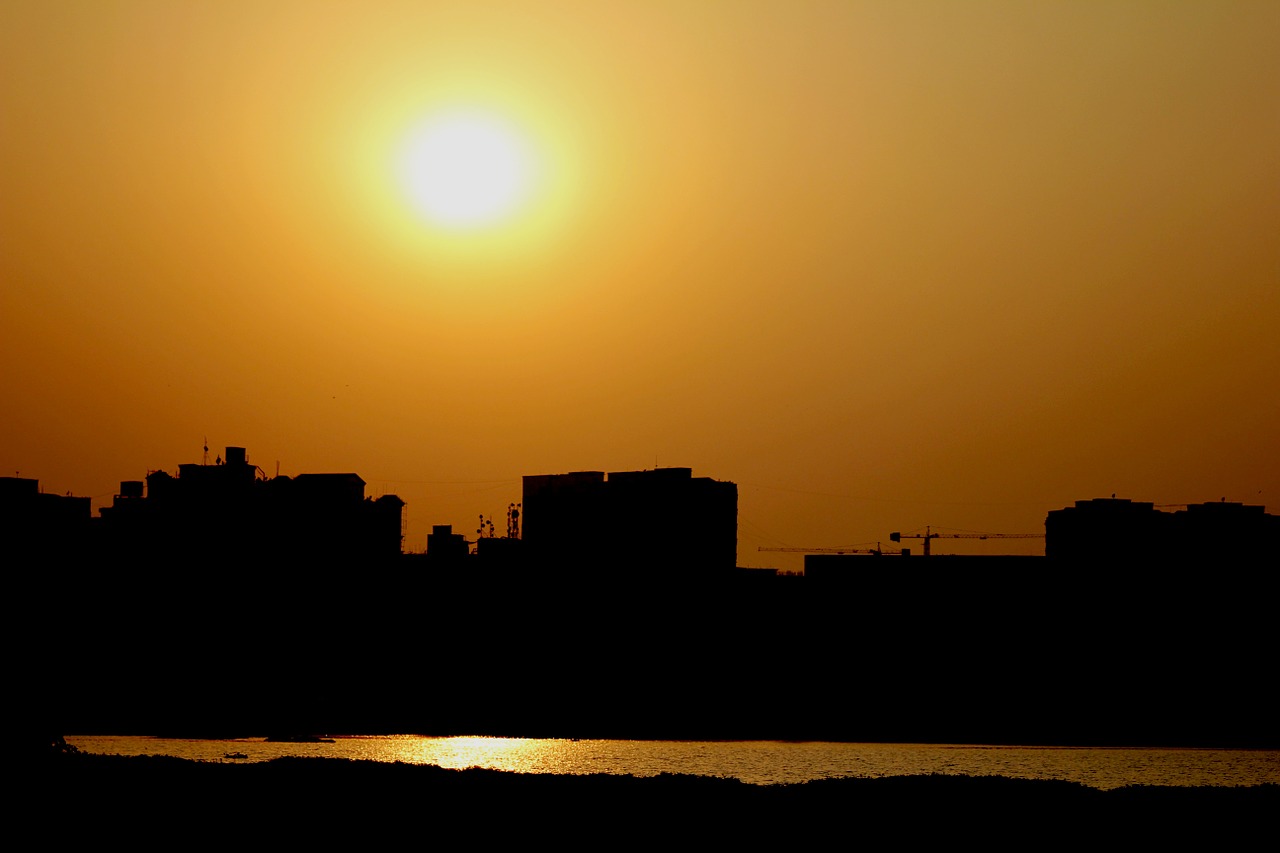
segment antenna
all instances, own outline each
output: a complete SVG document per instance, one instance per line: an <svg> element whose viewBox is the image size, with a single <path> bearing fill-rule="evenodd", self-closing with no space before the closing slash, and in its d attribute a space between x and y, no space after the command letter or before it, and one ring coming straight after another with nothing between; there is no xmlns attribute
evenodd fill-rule
<svg viewBox="0 0 1280 853"><path fill-rule="evenodd" d="M206 466L209 464L208 455L209 450L207 436L205 436L203 440L203 450L202 465Z"/></svg>

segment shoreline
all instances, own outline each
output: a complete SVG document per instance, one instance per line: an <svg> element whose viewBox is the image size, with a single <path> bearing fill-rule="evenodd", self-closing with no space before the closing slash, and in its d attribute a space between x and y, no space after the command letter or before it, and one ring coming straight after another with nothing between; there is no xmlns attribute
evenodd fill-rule
<svg viewBox="0 0 1280 853"><path fill-rule="evenodd" d="M1245 842L1280 815L1280 784L1239 787L1132 786L1104 791L1073 782L944 775L828 779L795 784L757 785L724 778L667 774L656 776L523 774L475 768L456 770L431 766L319 757L275 759L250 763L205 762L162 756L109 756L80 753L46 758L43 768L51 820L75 815L74 830L90 834L122 828L118 817L128 814L134 831L166 833L196 826L221 826L228 819L287 836L332 839L335 834L364 839L412 820L468 825L486 837L524 838L569 832L600 840L618 840L619 833L656 840L676 832L710 833L706 840L817 839L836 833L892 831L948 839L969 836L989 841L1005 836L1036 847L1068 836L1083 839L1124 826L1145 833L1209 832L1219 846Z"/></svg>

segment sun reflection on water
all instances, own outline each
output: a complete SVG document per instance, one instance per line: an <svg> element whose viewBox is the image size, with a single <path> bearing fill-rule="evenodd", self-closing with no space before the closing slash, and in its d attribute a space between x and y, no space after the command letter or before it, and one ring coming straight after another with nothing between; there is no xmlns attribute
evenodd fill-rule
<svg viewBox="0 0 1280 853"><path fill-rule="evenodd" d="M549 767L563 766L569 763L563 754L572 741L519 739L513 738L471 736L422 740L416 743L416 755L410 761L417 763L428 763L451 769L481 768L498 769L524 773L547 772Z"/></svg>

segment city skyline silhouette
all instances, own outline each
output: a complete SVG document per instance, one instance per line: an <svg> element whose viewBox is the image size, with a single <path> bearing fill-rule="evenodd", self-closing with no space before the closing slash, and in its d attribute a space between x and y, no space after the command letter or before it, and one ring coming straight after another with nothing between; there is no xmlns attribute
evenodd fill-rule
<svg viewBox="0 0 1280 853"><path fill-rule="evenodd" d="M521 502L510 504L504 536L481 516L474 540L438 524L423 555L403 550L403 501L392 495L369 498L356 472L267 476L242 447L230 446L214 460L123 482L111 506L92 519L87 498L41 493L35 480L0 477L0 539L15 565L14 588L32 610L43 640L30 658L53 681L43 700L59 731L222 737L413 732L505 736L1275 748L1266 690L1269 610L1278 583L1266 560L1280 521L1261 507L1213 501L1170 511L1119 497L1088 499L1046 513L1045 557L809 552L799 577L738 567L737 485L677 468L525 476ZM857 711L841 700L856 670ZM931 530L917 536L894 532L893 540L947 537Z"/></svg>
<svg viewBox="0 0 1280 853"><path fill-rule="evenodd" d="M0 522L10 548L30 548L35 557L57 557L57 549L116 554L131 560L157 555L266 555L332 564L421 555L464 565L463 557L488 555L489 561L533 559L540 564L579 565L602 573L634 571L679 575L758 568L740 553L737 483L694 474L690 468L672 467L626 472L582 471L524 476L519 502L509 502L501 535L492 518L481 512L474 532L454 531L452 524L432 524L431 533L418 543L406 536L407 504L395 494L369 495L358 472L268 475L243 446L229 446L210 463L207 443L201 463L178 464L175 475L163 467L149 469L145 480L122 480L110 504L94 509L90 497L44 492L37 478L0 477ZM1043 555L1082 565L1126 562L1141 567L1190 560L1211 564L1223 553L1244 566L1263 562L1277 531L1277 519L1264 506L1218 501L1169 505L1113 496L1047 510L1044 533L936 530L888 533L889 548L878 540L873 547L759 547L760 551L797 553L828 571L853 555L911 556L910 542L919 542L918 555L929 556L935 542L1045 539ZM525 547L532 508L532 544ZM1000 553L970 555L980 560Z"/></svg>

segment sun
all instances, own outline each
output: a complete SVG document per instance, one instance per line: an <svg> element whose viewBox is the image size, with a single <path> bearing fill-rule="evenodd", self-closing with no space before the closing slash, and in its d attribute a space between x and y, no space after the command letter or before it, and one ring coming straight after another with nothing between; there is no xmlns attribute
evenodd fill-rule
<svg viewBox="0 0 1280 853"><path fill-rule="evenodd" d="M526 142L516 130L498 117L480 112L467 111L438 115L419 126L408 136L401 152L399 178L403 190L414 207L432 223L445 228L470 229L493 225L506 220L516 213L527 199L532 184L533 170L532 158Z"/></svg>

